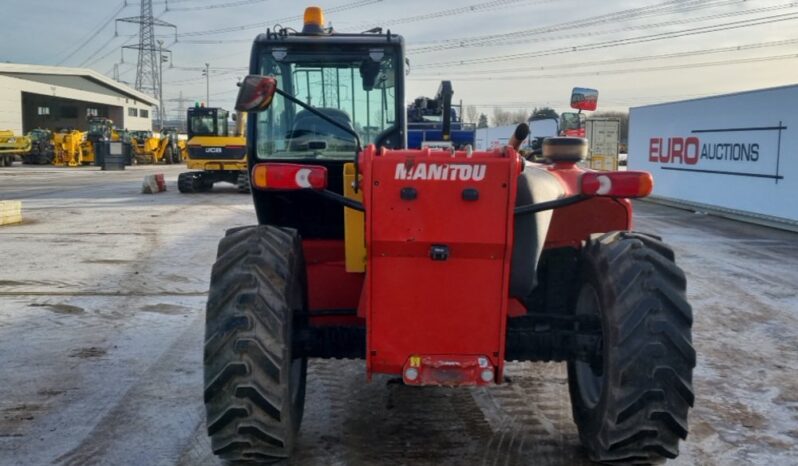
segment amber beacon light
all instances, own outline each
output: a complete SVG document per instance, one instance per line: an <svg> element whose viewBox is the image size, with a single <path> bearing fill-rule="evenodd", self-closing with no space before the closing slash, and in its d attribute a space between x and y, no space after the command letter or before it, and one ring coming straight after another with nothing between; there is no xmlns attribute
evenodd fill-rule
<svg viewBox="0 0 798 466"><path fill-rule="evenodd" d="M319 34L323 33L324 17L323 11L320 7L312 6L311 7L307 7L304 13L304 20L303 33L308 34Z"/></svg>

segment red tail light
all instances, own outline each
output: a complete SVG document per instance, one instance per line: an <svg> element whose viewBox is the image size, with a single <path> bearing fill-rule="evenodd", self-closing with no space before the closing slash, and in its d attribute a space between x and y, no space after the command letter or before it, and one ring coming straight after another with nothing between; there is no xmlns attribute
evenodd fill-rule
<svg viewBox="0 0 798 466"><path fill-rule="evenodd" d="M267 190L289 190L308 189L321 190L327 187L327 168L322 166L279 163L262 163L254 166L252 172L252 184L255 188Z"/></svg>
<svg viewBox="0 0 798 466"><path fill-rule="evenodd" d="M653 179L650 173L639 171L627 171L625 172L587 172L582 175L581 182L582 194L589 196L595 196L629 198L647 197L653 189Z"/></svg>

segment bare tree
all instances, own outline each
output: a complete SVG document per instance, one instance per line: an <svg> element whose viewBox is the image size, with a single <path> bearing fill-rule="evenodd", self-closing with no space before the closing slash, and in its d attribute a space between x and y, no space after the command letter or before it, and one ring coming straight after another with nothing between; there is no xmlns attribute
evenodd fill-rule
<svg viewBox="0 0 798 466"><path fill-rule="evenodd" d="M474 124L477 123L478 115L479 115L477 109L474 105L467 105L465 109L464 121L468 123Z"/></svg>
<svg viewBox="0 0 798 466"><path fill-rule="evenodd" d="M494 110L492 122L493 126L502 126L522 123L527 121L527 119L529 112L525 109L514 111L509 111L496 107Z"/></svg>
<svg viewBox="0 0 798 466"><path fill-rule="evenodd" d="M499 126L504 126L510 124L512 121L512 116L510 112L499 107L495 107L493 111L493 116L491 122L494 127Z"/></svg>

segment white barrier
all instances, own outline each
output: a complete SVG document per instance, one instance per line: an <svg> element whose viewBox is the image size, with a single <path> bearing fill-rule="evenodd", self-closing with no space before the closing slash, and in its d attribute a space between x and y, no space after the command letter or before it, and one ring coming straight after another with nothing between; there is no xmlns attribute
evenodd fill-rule
<svg viewBox="0 0 798 466"><path fill-rule="evenodd" d="M646 170L652 172L655 183L653 195L665 199L705 206L716 207L720 210L798 225L798 89L796 85L692 100L632 108L630 114L628 165L630 170Z"/></svg>

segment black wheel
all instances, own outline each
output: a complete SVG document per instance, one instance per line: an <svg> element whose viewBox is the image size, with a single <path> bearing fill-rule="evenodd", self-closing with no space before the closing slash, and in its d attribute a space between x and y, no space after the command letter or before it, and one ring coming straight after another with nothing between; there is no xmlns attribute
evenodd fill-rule
<svg viewBox="0 0 798 466"><path fill-rule="evenodd" d="M592 315L601 322L601 336L594 348L598 356L591 361L572 361L568 363L569 387L574 417L583 444L593 461L645 464L657 463L677 456L679 439L686 439L688 410L693 404L692 372L696 362L696 355L691 341L692 309L686 299L686 281L684 273L675 263L673 251L656 237L634 232L615 232L592 236L583 250L581 279L574 312L580 315Z"/></svg>
<svg viewBox="0 0 798 466"><path fill-rule="evenodd" d="M207 417L207 427L214 453L227 461L274 461L288 457L292 451L303 414L307 360L293 355L293 336L301 325L305 309L305 271L300 239L295 230L266 226L253 226L230 230L219 245L217 260L213 267L206 316L206 335L204 357L204 395Z"/></svg>
<svg viewBox="0 0 798 466"><path fill-rule="evenodd" d="M239 173L237 178L236 185L239 193L250 193L250 181L248 171L243 172Z"/></svg>
<svg viewBox="0 0 798 466"><path fill-rule="evenodd" d="M179 192L184 193L191 193L195 192L195 174L191 172L185 172L179 174L178 179L178 188Z"/></svg>
<svg viewBox="0 0 798 466"><path fill-rule="evenodd" d="M172 152L172 163L177 164L178 164L182 162L179 148L175 149L176 148L171 148Z"/></svg>
<svg viewBox="0 0 798 466"><path fill-rule="evenodd" d="M165 150L163 157L163 161L167 164L172 164L173 162L173 152L171 146L168 146Z"/></svg>
<svg viewBox="0 0 798 466"><path fill-rule="evenodd" d="M194 180L194 189L198 192L210 192L214 186L214 182L211 177L207 176L204 173L200 172L196 174Z"/></svg>

